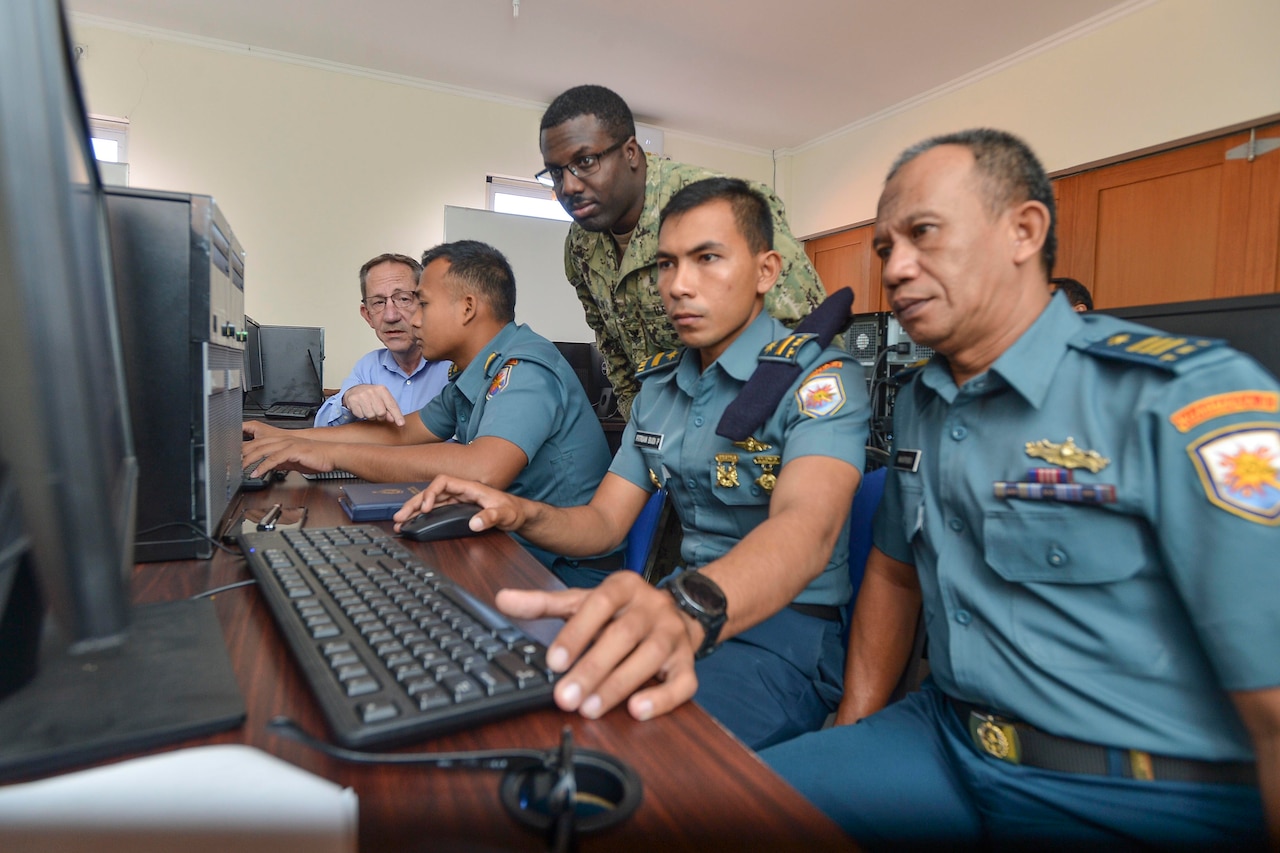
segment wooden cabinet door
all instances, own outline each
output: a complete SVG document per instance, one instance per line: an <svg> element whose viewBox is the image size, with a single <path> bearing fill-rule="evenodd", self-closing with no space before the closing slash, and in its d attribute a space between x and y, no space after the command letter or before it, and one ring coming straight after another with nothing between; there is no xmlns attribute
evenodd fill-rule
<svg viewBox="0 0 1280 853"><path fill-rule="evenodd" d="M1060 204L1060 253L1055 275L1074 277L1090 288L1097 308L1187 301L1280 291L1280 149L1249 159L1227 159L1228 151L1250 140L1246 132L1064 178L1054 189ZM1273 125L1257 131L1258 140L1280 137L1280 125Z"/></svg>
<svg viewBox="0 0 1280 853"><path fill-rule="evenodd" d="M881 265L871 246L874 225L867 225L807 241L804 248L829 294L843 287L851 287L854 292L854 313L885 311L880 275Z"/></svg>

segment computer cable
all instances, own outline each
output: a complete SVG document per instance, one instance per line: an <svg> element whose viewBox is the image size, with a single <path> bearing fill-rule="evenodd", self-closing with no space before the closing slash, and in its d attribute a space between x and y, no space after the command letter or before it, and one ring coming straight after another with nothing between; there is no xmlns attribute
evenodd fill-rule
<svg viewBox="0 0 1280 853"><path fill-rule="evenodd" d="M549 849L558 853L572 849L576 833L597 831L618 824L633 813L642 799L642 783L637 773L622 760L601 751L576 749L570 727L563 727L560 745L549 750L517 749L450 752L375 753L334 746L310 735L289 717L277 716L268 721L267 730L302 744L329 757L353 763L372 765L423 765L449 769L505 770L500 786L500 798L511 816L523 825L547 835Z"/></svg>
<svg viewBox="0 0 1280 853"><path fill-rule="evenodd" d="M190 601L213 596L223 592L238 588L255 585L257 583L256 579L251 578L249 579L221 586L190 596Z"/></svg>
<svg viewBox="0 0 1280 853"><path fill-rule="evenodd" d="M239 552L228 547L207 534L198 526L188 521L172 521L153 526L136 532L135 539L161 530L165 528L177 526L186 527L194 532L201 538L212 544L215 548L233 556L240 556Z"/></svg>

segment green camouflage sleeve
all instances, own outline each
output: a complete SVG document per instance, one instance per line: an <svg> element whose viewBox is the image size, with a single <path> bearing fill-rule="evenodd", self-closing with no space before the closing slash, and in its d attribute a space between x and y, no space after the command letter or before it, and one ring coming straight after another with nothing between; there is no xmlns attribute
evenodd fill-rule
<svg viewBox="0 0 1280 853"><path fill-rule="evenodd" d="M565 272L568 282L573 286L584 311L586 322L595 334L596 344L603 358L607 376L614 390L620 414L628 420L632 401L640 388L633 375L633 368L625 353L616 342L604 334L604 324L597 304L587 281L575 266L568 240L565 242Z"/></svg>
<svg viewBox="0 0 1280 853"><path fill-rule="evenodd" d="M790 231L782 201L766 184L754 183L754 187L763 194L770 206L773 217L774 235L774 248L782 257L782 267L778 282L766 295L766 309L774 317L792 327L807 315L826 298L826 291L801 244Z"/></svg>

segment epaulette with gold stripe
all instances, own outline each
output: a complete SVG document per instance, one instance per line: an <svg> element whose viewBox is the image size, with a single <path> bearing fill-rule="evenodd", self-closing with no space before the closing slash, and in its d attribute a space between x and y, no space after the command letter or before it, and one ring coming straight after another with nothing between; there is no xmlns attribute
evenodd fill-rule
<svg viewBox="0 0 1280 853"><path fill-rule="evenodd" d="M646 358L640 365L635 374L636 378L642 378L667 369L679 363L680 349L674 349Z"/></svg>
<svg viewBox="0 0 1280 853"><path fill-rule="evenodd" d="M777 362L787 364L799 364L798 355L805 344L819 336L815 333L802 333L798 334L792 334L778 340L772 341L763 348L757 360L763 362Z"/></svg>
<svg viewBox="0 0 1280 853"><path fill-rule="evenodd" d="M1122 332L1094 342L1083 348L1084 352L1101 357L1143 364L1173 371L1182 363L1203 353L1215 350L1227 345L1223 339L1189 337L1155 334L1137 334Z"/></svg>

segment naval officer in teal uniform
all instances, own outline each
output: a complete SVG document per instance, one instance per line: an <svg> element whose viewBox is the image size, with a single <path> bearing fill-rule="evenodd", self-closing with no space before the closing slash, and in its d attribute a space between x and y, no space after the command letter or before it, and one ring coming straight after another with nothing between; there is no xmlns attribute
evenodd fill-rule
<svg viewBox="0 0 1280 853"><path fill-rule="evenodd" d="M472 526L505 528L559 554L592 553L620 543L654 489L665 487L684 528L683 569L658 590L628 571L613 575L591 594L503 591L497 605L519 618L560 617L569 620L549 649L548 665L563 673L555 689L558 705L594 719L624 700L633 716L646 720L693 697L746 744L760 747L818 727L838 701L842 662L840 608L849 598L846 519L864 461L868 408L861 366L822 340L848 319L848 297L818 309L804 322L825 330L793 333L763 311L764 295L777 279L780 261L772 245L768 203L743 182L724 178L696 182L677 193L663 212L658 251L659 286L665 309L686 349L654 356L641 372L641 388L614 464L589 506L557 509L449 478L439 478L417 503L429 506L439 499L473 501L485 507ZM773 401L758 412L751 405L764 398Z"/></svg>
<svg viewBox="0 0 1280 853"><path fill-rule="evenodd" d="M767 750L762 757L868 847L941 843L1015 848L1035 843L1204 848L1259 845L1265 838L1264 806L1274 840L1280 839L1280 568L1280 384L1255 363L1217 341L1166 335L1103 315L1079 315L1045 287L1054 254L1052 190L1038 162L1022 141L997 131L971 131L926 141L900 157L881 197L875 240L891 305L910 336L938 353L897 394L892 463L851 631L845 693L835 727ZM922 601L931 676L922 689L882 709L905 660Z"/></svg>
<svg viewBox="0 0 1280 853"><path fill-rule="evenodd" d="M558 505L586 504L608 468L610 455L600 424L575 373L552 343L514 320L516 289L512 270L500 251L476 240L442 244L423 253L418 309L410 320L421 341L425 358L452 360L455 378L402 428L387 422L362 422L312 430L280 430L246 421L245 432L256 436L241 451L246 464L259 460L258 473L277 467L311 471L345 470L373 482L424 481L443 473L472 477L516 494ZM535 547L530 550L569 586L593 586L622 564L619 548L569 558Z"/></svg>

